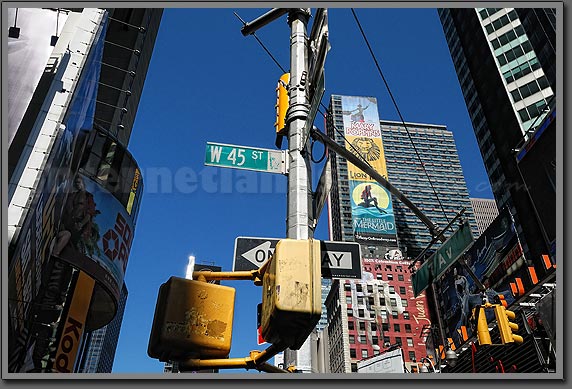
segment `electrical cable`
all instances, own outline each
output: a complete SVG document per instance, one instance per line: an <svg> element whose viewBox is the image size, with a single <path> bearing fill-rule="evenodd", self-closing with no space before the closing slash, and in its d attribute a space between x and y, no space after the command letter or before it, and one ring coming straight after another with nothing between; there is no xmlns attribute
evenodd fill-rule
<svg viewBox="0 0 572 389"><path fill-rule="evenodd" d="M391 99L401 120L404 127L415 152L420 163L438 202L447 222L449 222L449 218L448 218L444 208L438 196L430 178L421 159L419 154L406 125L403 117L401 113L394 97L390 89L387 81L382 71L375 55L367 38L359 20L353 8L351 8L352 13L364 40L374 61L380 75L385 85Z"/></svg>
<svg viewBox="0 0 572 389"><path fill-rule="evenodd" d="M280 64L262 42L256 35L253 31L253 33L249 35L252 35L271 58L282 71L283 73L287 73L287 72ZM236 17L242 22L244 27L247 23L235 12L233 12Z"/></svg>

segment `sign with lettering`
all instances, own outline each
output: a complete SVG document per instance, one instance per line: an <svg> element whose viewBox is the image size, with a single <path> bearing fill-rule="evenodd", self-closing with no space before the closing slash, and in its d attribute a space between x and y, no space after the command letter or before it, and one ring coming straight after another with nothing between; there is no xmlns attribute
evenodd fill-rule
<svg viewBox="0 0 572 389"><path fill-rule="evenodd" d="M321 241L321 249L322 277L327 278L344 278L361 279L362 274L361 253L359 244L354 242L345 242ZM235 243L233 271L246 271L258 269L261 265L273 255L277 242L280 240L276 238L263 238L237 237Z"/></svg>

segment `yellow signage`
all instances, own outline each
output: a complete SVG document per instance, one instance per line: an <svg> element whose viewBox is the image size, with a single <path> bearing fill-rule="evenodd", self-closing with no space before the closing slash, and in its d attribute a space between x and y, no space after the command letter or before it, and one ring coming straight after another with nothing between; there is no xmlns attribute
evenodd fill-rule
<svg viewBox="0 0 572 389"><path fill-rule="evenodd" d="M90 304L95 282L93 278L89 277L86 273L80 271L74 291L63 333L60 340L55 360L55 371L65 373L73 372L75 362L85 323L86 318Z"/></svg>

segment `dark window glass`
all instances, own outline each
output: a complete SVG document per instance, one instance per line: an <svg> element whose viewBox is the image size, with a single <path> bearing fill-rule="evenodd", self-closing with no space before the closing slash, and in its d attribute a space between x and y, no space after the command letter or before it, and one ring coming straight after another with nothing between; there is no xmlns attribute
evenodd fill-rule
<svg viewBox="0 0 572 389"><path fill-rule="evenodd" d="M404 276L400 274L398 276L398 280L400 281L404 281Z"/></svg>
<svg viewBox="0 0 572 389"><path fill-rule="evenodd" d="M521 97L519 92L517 88L516 90L512 91L511 94L513 98L514 102L522 100L521 99Z"/></svg>
<svg viewBox="0 0 572 389"><path fill-rule="evenodd" d="M515 54L514 50L510 50L505 53L507 61L509 62L515 59L516 58L516 54Z"/></svg>
<svg viewBox="0 0 572 389"><path fill-rule="evenodd" d="M523 55L524 53L523 48L520 46L518 46L513 49L513 50L516 57L519 57Z"/></svg>
<svg viewBox="0 0 572 389"><path fill-rule="evenodd" d="M497 58L499 62L499 63L501 66L506 64L507 62L507 61L504 55L502 54L500 54Z"/></svg>
<svg viewBox="0 0 572 389"><path fill-rule="evenodd" d="M411 326L412 325L408 324L403 325L405 326L405 331L408 333L412 332L411 331Z"/></svg>
<svg viewBox="0 0 572 389"><path fill-rule="evenodd" d="M348 328L349 330L353 330L355 328L354 326L354 322L352 321L348 321Z"/></svg>
<svg viewBox="0 0 572 389"><path fill-rule="evenodd" d="M484 9L479 12L482 20L483 19L484 19L488 17L488 14L486 9Z"/></svg>
<svg viewBox="0 0 572 389"><path fill-rule="evenodd" d="M514 30L510 30L504 35L506 35L509 41L511 41L515 39L516 39L516 32L515 34Z"/></svg>
<svg viewBox="0 0 572 389"><path fill-rule="evenodd" d="M520 36L524 35L525 32L523 26L521 25L517 25L519 26L515 27L515 33L518 35L516 36Z"/></svg>
<svg viewBox="0 0 572 389"><path fill-rule="evenodd" d="M358 371L357 368L357 363L351 363L351 370L352 372L356 372ZM355 356L354 357L355 359Z"/></svg>
<svg viewBox="0 0 572 389"><path fill-rule="evenodd" d="M363 322L359 322L359 329L361 330L365 330L365 322L361 321Z"/></svg>
<svg viewBox="0 0 572 389"><path fill-rule="evenodd" d="M528 41L526 41L522 43L522 49L524 53L525 53L529 52L533 50L531 43Z"/></svg>
<svg viewBox="0 0 572 389"><path fill-rule="evenodd" d="M527 108L524 108L518 111L518 112L521 119L524 122L530 119L530 118L526 109Z"/></svg>
<svg viewBox="0 0 572 389"><path fill-rule="evenodd" d="M352 358L356 358L356 349L352 348L350 348L350 357Z"/></svg>
<svg viewBox="0 0 572 389"><path fill-rule="evenodd" d="M494 20L492 24L494 28L494 30L497 30L502 27L503 23L501 21L502 18L501 18Z"/></svg>
<svg viewBox="0 0 572 389"><path fill-rule="evenodd" d="M394 324L394 331L396 332L400 332L400 325L398 324Z"/></svg>
<svg viewBox="0 0 572 389"><path fill-rule="evenodd" d="M509 41L509 40L506 34L504 34L502 35L498 38L500 42L501 45L504 45L508 43Z"/></svg>
<svg viewBox="0 0 572 389"><path fill-rule="evenodd" d="M549 87L549 83L546 77L542 76L544 77L539 78L538 81L541 89L545 89L545 88Z"/></svg>
<svg viewBox="0 0 572 389"><path fill-rule="evenodd" d="M517 14L515 10L513 10L508 13L508 18L512 21L517 19L518 18Z"/></svg>

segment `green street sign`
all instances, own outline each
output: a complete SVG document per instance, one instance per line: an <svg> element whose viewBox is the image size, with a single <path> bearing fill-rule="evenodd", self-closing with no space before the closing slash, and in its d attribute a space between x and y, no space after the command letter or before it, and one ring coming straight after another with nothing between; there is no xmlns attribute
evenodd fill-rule
<svg viewBox="0 0 572 389"><path fill-rule="evenodd" d="M286 174L286 156L285 151L255 148L233 145L222 144L207 142L205 160L205 165L211 166L241 169Z"/></svg>
<svg viewBox="0 0 572 389"><path fill-rule="evenodd" d="M469 246L473 241L473 237L469 223L465 220L458 230L446 240L436 252L413 274L412 279L414 294L416 296L428 287L433 280L438 277L466 251Z"/></svg>

